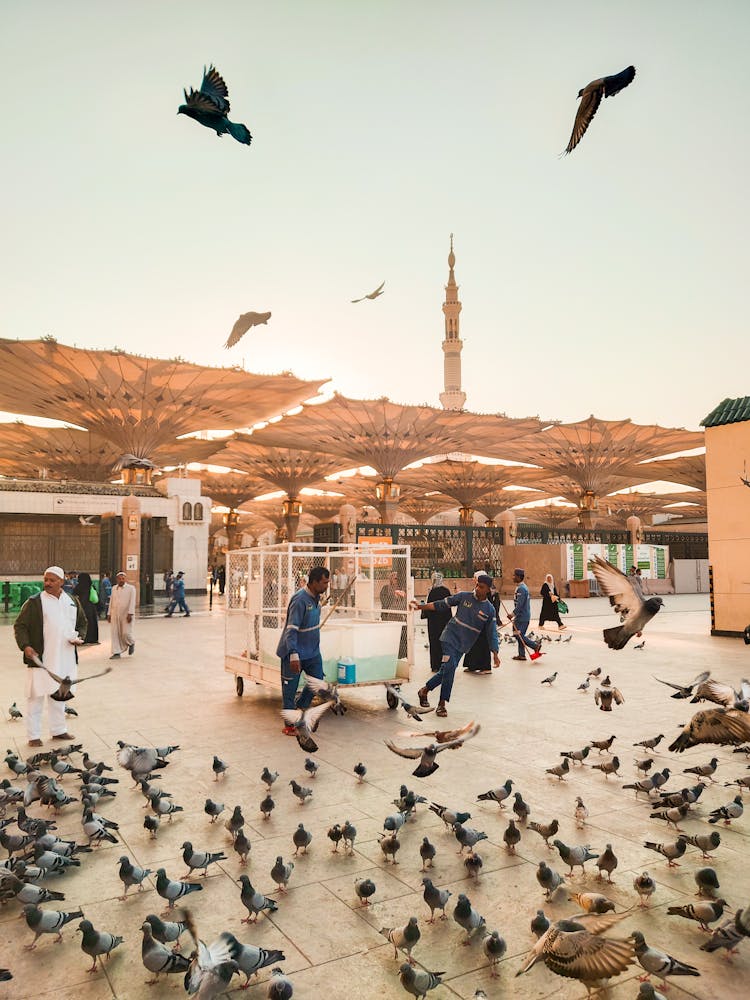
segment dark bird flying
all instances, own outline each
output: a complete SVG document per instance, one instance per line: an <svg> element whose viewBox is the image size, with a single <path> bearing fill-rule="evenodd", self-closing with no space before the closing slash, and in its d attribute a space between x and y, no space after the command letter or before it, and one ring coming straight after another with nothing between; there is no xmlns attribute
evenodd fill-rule
<svg viewBox="0 0 750 1000"><path fill-rule="evenodd" d="M576 116L572 132L565 154L570 154L582 139L597 111L603 97L609 97L614 96L629 85L637 73L632 65L619 73L595 80L579 91L578 97L581 101Z"/></svg>
<svg viewBox="0 0 750 1000"><path fill-rule="evenodd" d="M250 145L252 137L246 125L232 122L227 118L230 108L226 83L214 66L210 66L205 70L200 90L191 89L189 93L184 90L185 104L179 105L178 114L184 114L206 127L215 130L218 137L228 132L237 141L242 144Z"/></svg>
<svg viewBox="0 0 750 1000"><path fill-rule="evenodd" d="M610 603L623 621L622 625L602 630L606 645L613 649L622 649L633 635L640 635L646 625L662 607L664 601L659 597L651 597L644 601L636 591L627 576L606 560L598 556L591 558L590 567L603 593L609 597Z"/></svg>

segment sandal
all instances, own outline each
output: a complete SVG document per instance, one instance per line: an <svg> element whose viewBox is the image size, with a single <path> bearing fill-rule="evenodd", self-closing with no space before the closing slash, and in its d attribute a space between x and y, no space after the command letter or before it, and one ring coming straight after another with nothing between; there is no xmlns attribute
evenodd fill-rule
<svg viewBox="0 0 750 1000"><path fill-rule="evenodd" d="M420 707L425 708L430 708L428 697L428 691L426 687L422 687L418 692L418 696Z"/></svg>
<svg viewBox="0 0 750 1000"><path fill-rule="evenodd" d="M447 710L444 704L440 703L436 709L435 713L437 717L443 718L447 717Z"/></svg>

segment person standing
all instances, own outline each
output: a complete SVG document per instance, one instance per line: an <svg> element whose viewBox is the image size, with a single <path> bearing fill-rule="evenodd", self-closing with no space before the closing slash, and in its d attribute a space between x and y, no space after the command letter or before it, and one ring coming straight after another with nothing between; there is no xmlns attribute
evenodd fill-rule
<svg viewBox="0 0 750 1000"><path fill-rule="evenodd" d="M453 615L450 607L443 610L428 611L426 607L422 609L420 617L427 621L428 639L430 659L430 666L433 673L437 673L441 667L443 651L440 641L440 636ZM450 597L450 590L443 584L443 574L436 570L432 575L432 587L427 596L427 605Z"/></svg>
<svg viewBox="0 0 750 1000"><path fill-rule="evenodd" d="M282 702L284 710L292 710L296 707L304 710L311 704L314 693L310 686L305 686L295 704L295 696L298 688L301 672L319 679L323 679L323 668L320 650L320 600L330 583L330 572L326 567L316 566L310 571L306 586L298 590L289 601L284 628L275 653L281 658ZM285 735L296 735L295 726L285 725L282 731Z"/></svg>
<svg viewBox="0 0 750 1000"><path fill-rule="evenodd" d="M98 621L99 596L88 573L80 572L77 581L73 594L78 600L85 613L87 621L86 645L99 644Z"/></svg>
<svg viewBox="0 0 750 1000"><path fill-rule="evenodd" d="M539 651L539 646L525 637L530 623L531 607L529 590L525 582L525 571L519 568L514 570L513 578L516 588L514 595L514 608L511 616L518 645L518 653L512 660L526 661L526 649L532 650L530 658L534 660L542 655Z"/></svg>
<svg viewBox="0 0 750 1000"><path fill-rule="evenodd" d="M219 590L219 594L222 595L225 593L226 571L226 567L222 563L218 569L217 575Z"/></svg>
<svg viewBox="0 0 750 1000"><path fill-rule="evenodd" d="M473 592L461 592L439 601L420 604L412 602L412 608L429 611L445 610L455 606L457 610L455 617L445 626L440 638L443 653L440 670L417 692L422 708L429 708L428 693L440 685L440 700L435 714L441 718L447 716L447 704L450 699L455 671L463 654L469 650L481 632L486 631L495 669L500 667L499 648L495 609L488 599L492 586L492 578L480 573Z"/></svg>
<svg viewBox="0 0 750 1000"><path fill-rule="evenodd" d="M185 599L185 592L184 571L179 571L174 579L172 591L172 597L167 609L165 616L171 617L176 606L179 606L185 617L190 617L190 611Z"/></svg>
<svg viewBox="0 0 750 1000"><path fill-rule="evenodd" d="M396 572L391 572L387 582L380 590L379 596L382 611L380 620L402 622L402 628L400 634L398 654L399 659L407 658L408 652L406 625L406 592L398 587L398 576Z"/></svg>
<svg viewBox="0 0 750 1000"><path fill-rule="evenodd" d="M57 740L73 740L73 734L67 732L65 703L49 698L59 686L47 672L34 664L34 659L40 659L47 668L59 676L75 679L77 675L77 657L76 646L82 644L86 636L87 623L85 614L79 602L63 590L65 575L62 567L52 566L45 569L42 592L31 597L23 605L14 623L14 634L17 645L23 651L23 661L27 668L26 687L26 714L28 745L32 747L41 746L41 721L45 697L48 704L48 719L51 738Z"/></svg>
<svg viewBox="0 0 750 1000"><path fill-rule="evenodd" d="M486 631L482 630L474 644L464 656L464 672L487 674L491 674L491 666L490 649ZM496 622L499 622L499 614L500 598L494 586L487 597L495 609ZM479 571L474 574L475 580L481 575L490 575Z"/></svg>
<svg viewBox="0 0 750 1000"><path fill-rule="evenodd" d="M135 644L133 632L133 623L135 612L136 590L134 585L128 583L125 571L119 571L116 576L116 584L111 593L109 611L106 619L111 625L110 631L112 652L110 659L120 658L121 654L127 649L129 655L133 655L135 648Z"/></svg>
<svg viewBox="0 0 750 1000"><path fill-rule="evenodd" d="M542 627L546 621L555 621L561 631L567 628L560 618L559 610L557 606L559 599L559 593L556 587L552 574L547 574L541 589L540 594L542 598L542 606L539 621L539 627Z"/></svg>
<svg viewBox="0 0 750 1000"><path fill-rule="evenodd" d="M100 611L105 619L109 612L109 604L112 590L111 571L107 571L101 579L100 590Z"/></svg>

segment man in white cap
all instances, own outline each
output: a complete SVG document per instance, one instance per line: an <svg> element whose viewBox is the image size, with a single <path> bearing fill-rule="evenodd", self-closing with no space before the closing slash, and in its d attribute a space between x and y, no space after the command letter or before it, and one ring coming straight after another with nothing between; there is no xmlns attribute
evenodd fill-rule
<svg viewBox="0 0 750 1000"><path fill-rule="evenodd" d="M27 667L26 698L26 712L28 743L33 747L41 746L41 719L45 697L47 697L49 726L52 739L70 741L74 736L66 730L65 703L48 698L59 686L44 669L39 668L33 660L41 660L46 668L59 676L75 679L77 675L77 659L76 646L82 644L86 637L87 625L86 616L78 600L62 591L66 574L60 566L51 566L45 570L42 592L31 597L24 604L14 624L14 633L17 644L23 652L23 661Z"/></svg>
<svg viewBox="0 0 750 1000"><path fill-rule="evenodd" d="M126 649L129 655L133 655L135 648L135 644L133 632L133 624L135 613L136 587L128 582L125 571L119 571L116 576L116 583L111 592L109 609L107 619L111 626L110 632L112 653L110 659L119 658Z"/></svg>

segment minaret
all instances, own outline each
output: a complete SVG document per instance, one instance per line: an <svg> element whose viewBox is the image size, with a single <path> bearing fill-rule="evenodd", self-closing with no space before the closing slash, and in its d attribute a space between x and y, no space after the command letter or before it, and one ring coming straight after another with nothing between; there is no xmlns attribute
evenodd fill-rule
<svg viewBox="0 0 750 1000"><path fill-rule="evenodd" d="M445 337L442 343L444 355L444 392L440 394L440 402L444 409L455 410L463 410L467 396L461 389L461 353L463 344L459 336L460 316L462 305L458 298L458 288L454 276L455 257L453 249L453 233L450 237L450 252L448 257L449 269L448 283L445 287L446 297L442 307L445 318Z"/></svg>

